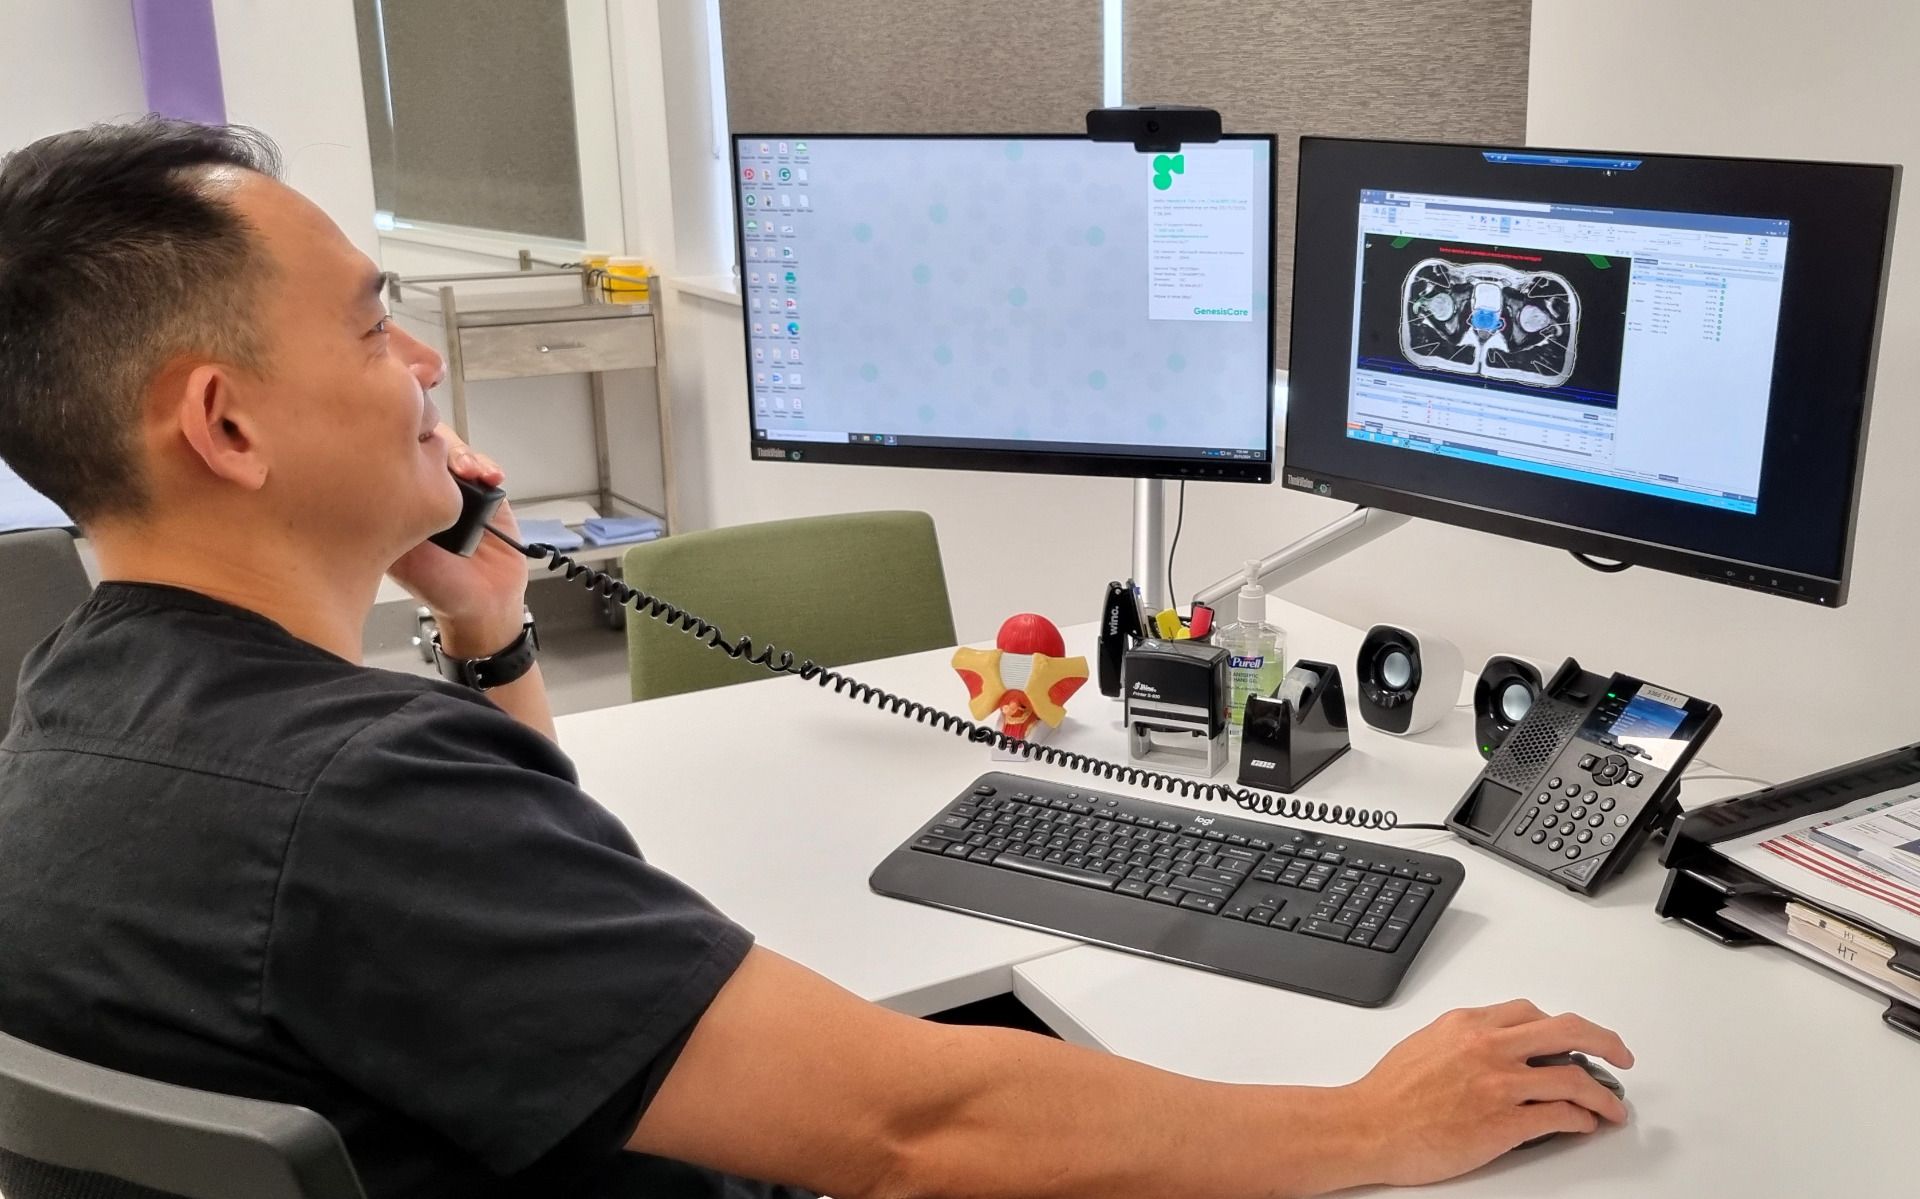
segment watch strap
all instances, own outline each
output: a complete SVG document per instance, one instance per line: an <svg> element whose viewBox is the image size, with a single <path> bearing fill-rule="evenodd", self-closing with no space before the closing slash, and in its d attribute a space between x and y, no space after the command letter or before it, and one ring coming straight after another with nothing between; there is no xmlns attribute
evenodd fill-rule
<svg viewBox="0 0 1920 1199"><path fill-rule="evenodd" d="M514 642L494 654L475 658L460 658L447 654L442 645L440 634L436 631L431 641L435 664L440 674L450 682L483 691L507 685L523 677L532 667L537 659L539 646L534 622L530 614L526 618L520 635Z"/></svg>

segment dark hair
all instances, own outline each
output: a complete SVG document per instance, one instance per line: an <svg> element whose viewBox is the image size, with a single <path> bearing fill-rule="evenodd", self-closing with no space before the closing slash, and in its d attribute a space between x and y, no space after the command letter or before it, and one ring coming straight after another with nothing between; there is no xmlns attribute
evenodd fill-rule
<svg viewBox="0 0 1920 1199"><path fill-rule="evenodd" d="M269 262L252 244L246 223L204 182L205 169L231 166L277 176L279 155L270 141L256 131L150 117L125 124L104 124L43 138L0 159L0 456L27 482L83 523L102 516L139 514L148 499L136 442L142 396L158 369L181 353L200 352L246 367L259 366L259 350L252 317Z"/></svg>

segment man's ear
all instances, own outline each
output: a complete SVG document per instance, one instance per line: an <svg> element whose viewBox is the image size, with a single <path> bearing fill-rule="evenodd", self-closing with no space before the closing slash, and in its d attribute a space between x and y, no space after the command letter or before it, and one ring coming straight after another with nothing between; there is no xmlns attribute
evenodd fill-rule
<svg viewBox="0 0 1920 1199"><path fill-rule="evenodd" d="M225 366L205 362L183 372L163 372L161 385L173 394L161 400L173 406L180 434L212 475L253 491L264 485L269 471L268 455L257 425L240 400L239 383Z"/></svg>

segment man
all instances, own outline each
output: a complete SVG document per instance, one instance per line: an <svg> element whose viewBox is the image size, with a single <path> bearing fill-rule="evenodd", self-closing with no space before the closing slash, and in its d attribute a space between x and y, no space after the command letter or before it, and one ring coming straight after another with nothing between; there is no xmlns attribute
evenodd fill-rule
<svg viewBox="0 0 1920 1199"><path fill-rule="evenodd" d="M1446 1015L1345 1088L1226 1086L1187 1079L1020 1032L938 1026L870 1006L770 951L643 859L615 820L580 792L554 732L537 667L487 692L360 667L361 628L385 572L434 609L449 657L476 659L523 646L524 563L492 538L469 560L420 544L459 509L450 473L499 483L500 469L450 438L427 395L444 370L438 357L387 319L378 272L315 206L274 179L271 149L247 133L151 120L48 137L0 164L0 457L79 520L98 552L103 584L28 660L0 768L0 1028L61 1052L153 1078L313 1107L339 1127L372 1196L765 1194L762 1178L840 1196L1276 1196L1439 1179L1473 1168L1533 1137L1625 1119L1624 1107L1577 1067L1529 1068L1531 1056L1576 1049L1630 1066L1619 1037L1572 1015L1549 1018L1525 1001Z"/></svg>

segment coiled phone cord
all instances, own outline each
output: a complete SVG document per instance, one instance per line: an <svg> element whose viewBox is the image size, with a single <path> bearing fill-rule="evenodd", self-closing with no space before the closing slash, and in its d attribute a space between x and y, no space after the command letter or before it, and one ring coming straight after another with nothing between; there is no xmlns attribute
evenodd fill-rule
<svg viewBox="0 0 1920 1199"><path fill-rule="evenodd" d="M718 628L668 602L578 562L546 543L526 545L488 525L486 531L532 560L539 561L602 598L611 599L698 640L736 660L749 662L777 675L791 675L920 724L1020 755L1023 759L1071 769L1105 780L1193 799L1233 803L1247 811L1288 820L1317 822L1367 830L1420 829L1447 831L1443 824L1403 823L1395 812L1315 802L1155 772L1009 736L997 729L885 691L809 660L796 661L792 653L744 635L731 640Z"/></svg>

